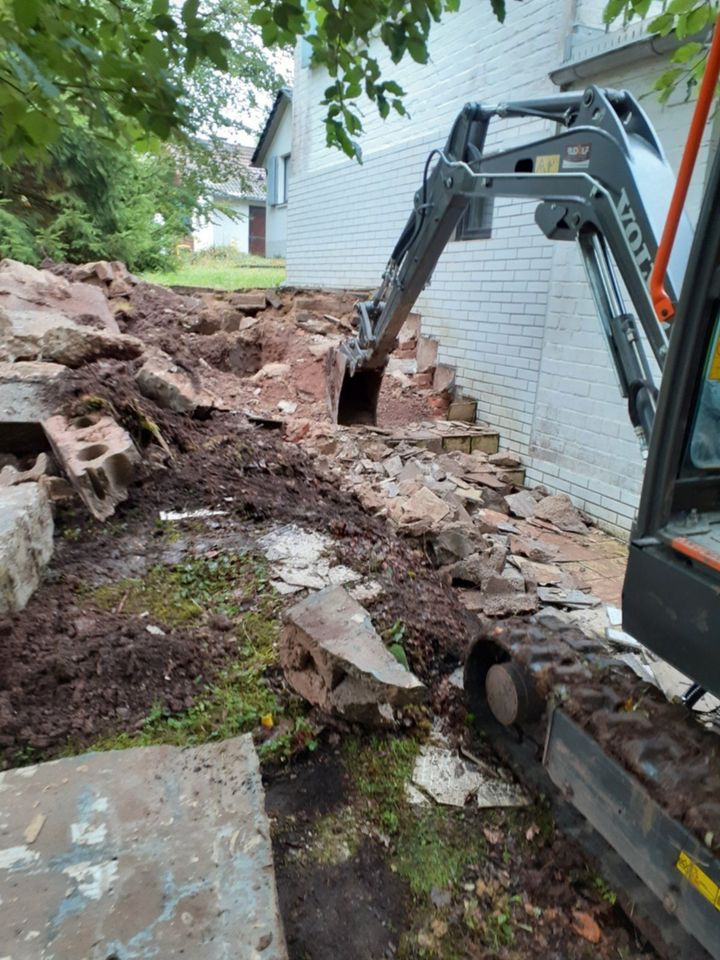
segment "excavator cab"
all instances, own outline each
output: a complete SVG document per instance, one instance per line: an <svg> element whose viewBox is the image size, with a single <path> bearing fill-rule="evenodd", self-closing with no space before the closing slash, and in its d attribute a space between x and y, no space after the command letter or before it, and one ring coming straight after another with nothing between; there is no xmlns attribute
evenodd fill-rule
<svg viewBox="0 0 720 960"><path fill-rule="evenodd" d="M632 537L623 595L623 625L630 634L695 681L689 695L695 700L704 690L720 696L720 159L717 155L711 173L674 321L648 456L640 505Z"/></svg>

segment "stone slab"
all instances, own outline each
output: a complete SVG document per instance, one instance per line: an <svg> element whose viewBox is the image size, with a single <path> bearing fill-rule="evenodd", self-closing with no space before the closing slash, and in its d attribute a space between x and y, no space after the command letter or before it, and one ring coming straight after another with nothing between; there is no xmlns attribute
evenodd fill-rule
<svg viewBox="0 0 720 960"><path fill-rule="evenodd" d="M0 489L0 615L11 613L23 608L39 585L43 572L53 554L53 518L48 498L38 484L29 482L17 486Z"/></svg>
<svg viewBox="0 0 720 960"><path fill-rule="evenodd" d="M38 361L21 361L15 362L0 362L0 423L39 423L55 412L56 404L53 400L52 394L69 372L65 365Z"/></svg>
<svg viewBox="0 0 720 960"><path fill-rule="evenodd" d="M287 954L278 908L270 836L258 763L250 734L219 743L190 749L154 747L85 755L0 773L0 956L20 960L169 960L184 957L200 960L286 960Z"/></svg>
<svg viewBox="0 0 720 960"><path fill-rule="evenodd" d="M373 725L393 723L393 709L421 702L425 699L426 690L422 683L393 656L375 630L366 611L341 585L326 588L300 601L284 613L285 624L280 643L280 659L288 684L307 700L329 713L336 713L348 720Z"/></svg>

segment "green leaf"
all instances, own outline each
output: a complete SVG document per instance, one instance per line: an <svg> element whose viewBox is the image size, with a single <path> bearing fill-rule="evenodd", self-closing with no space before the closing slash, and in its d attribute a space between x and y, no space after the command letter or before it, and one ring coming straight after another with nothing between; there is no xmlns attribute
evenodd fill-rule
<svg viewBox="0 0 720 960"><path fill-rule="evenodd" d="M183 5L181 14L183 22L187 25L189 25L196 22L199 6L199 0L185 0Z"/></svg>
<svg viewBox="0 0 720 960"><path fill-rule="evenodd" d="M703 45L697 42L689 42L684 44L674 52L671 58L672 62L681 64L686 63L698 56L704 50Z"/></svg>
<svg viewBox="0 0 720 960"><path fill-rule="evenodd" d="M687 19L687 31L689 36L698 33L706 27L709 22L711 14L711 10L709 4L702 4L688 14Z"/></svg>
<svg viewBox="0 0 720 960"><path fill-rule="evenodd" d="M42 0L13 0L13 11L17 25L22 29L27 29L33 27L37 23L40 13Z"/></svg>
<svg viewBox="0 0 720 960"><path fill-rule="evenodd" d="M506 14L505 0L491 0L491 4L492 10L495 16L500 23L504 23Z"/></svg>
<svg viewBox="0 0 720 960"><path fill-rule="evenodd" d="M396 660L408 670L410 669L408 659L405 651L403 647L400 643L392 643L388 648L389 652L394 656Z"/></svg>
<svg viewBox="0 0 720 960"><path fill-rule="evenodd" d="M671 0L667 7L666 12L672 14L684 14L694 7L696 0Z"/></svg>
<svg viewBox="0 0 720 960"><path fill-rule="evenodd" d="M627 0L609 0L605 8L603 15L603 19L606 24L610 24L622 13L626 10L627 4Z"/></svg>
<svg viewBox="0 0 720 960"><path fill-rule="evenodd" d="M420 39L416 37L409 37L407 43L408 51L413 60L419 64L423 64L427 63L428 57L428 52L426 44Z"/></svg>

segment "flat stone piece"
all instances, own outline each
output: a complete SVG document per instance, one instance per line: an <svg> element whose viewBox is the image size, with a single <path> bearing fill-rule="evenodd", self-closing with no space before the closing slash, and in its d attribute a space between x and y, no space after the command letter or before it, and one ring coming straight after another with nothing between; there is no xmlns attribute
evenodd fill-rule
<svg viewBox="0 0 720 960"><path fill-rule="evenodd" d="M523 490L517 493L505 496L505 501L510 511L514 516L526 519L530 517L534 516L538 503L528 490Z"/></svg>
<svg viewBox="0 0 720 960"><path fill-rule="evenodd" d="M411 495L403 505L403 523L425 522L429 528L438 524L451 512L451 506L426 487L422 487L418 491Z"/></svg>
<svg viewBox="0 0 720 960"><path fill-rule="evenodd" d="M207 960L284 960L287 956L276 893L270 835L258 762L250 734L215 744L189 749L162 746L86 755L0 773L3 819L0 828L0 956L21 960L91 960L189 957Z"/></svg>
<svg viewBox="0 0 720 960"><path fill-rule="evenodd" d="M95 413L69 420L63 416L50 417L43 422L43 427L58 462L90 511L98 520L105 520L114 513L115 506L127 498L129 484L133 478L136 466L140 461L140 456L129 434L110 417Z"/></svg>
<svg viewBox="0 0 720 960"><path fill-rule="evenodd" d="M342 586L333 586L313 594L289 608L285 614L285 624L280 643L280 658L286 678L291 687L307 700L330 713L336 713L349 720L379 726L393 721L392 709L424 701L426 690L422 683L390 653L375 630L366 611Z"/></svg>
<svg viewBox="0 0 720 960"><path fill-rule="evenodd" d="M97 358L132 359L140 355L144 348L142 342L133 337L109 331L103 323L92 318L88 319L83 315L73 317L59 310L7 309L0 306L0 361L46 361L76 368ZM91 290L95 288L82 284L84 289Z"/></svg>
<svg viewBox="0 0 720 960"><path fill-rule="evenodd" d="M577 510L572 503L570 497L565 494L557 494L542 499L535 507L534 518L550 522L560 529L566 532L586 533L588 529Z"/></svg>
<svg viewBox="0 0 720 960"><path fill-rule="evenodd" d="M92 322L97 328L112 333L119 333L119 328L103 292L98 288L86 283L71 282L46 270L41 270L8 258L0 261L0 309L44 312L55 309L68 317L81 317L87 322Z"/></svg>
<svg viewBox="0 0 720 960"><path fill-rule="evenodd" d="M17 486L0 489L0 615L14 612L23 608L39 585L43 572L53 554L53 517L47 496L37 483L24 483ZM2 876L0 872L0 886L2 886ZM4 806L0 800L0 810Z"/></svg>

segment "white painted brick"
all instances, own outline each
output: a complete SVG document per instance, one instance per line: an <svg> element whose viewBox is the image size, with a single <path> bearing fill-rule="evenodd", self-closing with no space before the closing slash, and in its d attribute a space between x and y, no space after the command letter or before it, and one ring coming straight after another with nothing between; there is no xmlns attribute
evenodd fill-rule
<svg viewBox="0 0 720 960"><path fill-rule="evenodd" d="M449 243L439 261L430 285L419 297L423 334L438 338L440 362L457 363L457 384L478 399L478 417L502 428L502 443L524 456L529 481L568 491L607 528L629 530L640 489L642 463L589 294L583 269L573 244L548 242L534 224L534 204L500 197L494 204L493 235L490 239ZM528 0L510 5L503 27L468 2L432 30L429 65L404 63L389 70L408 91L409 120L396 116L380 122L373 107L364 108L363 166L326 149L321 102L327 79L322 71L297 68L293 100L293 159L288 210L288 282L297 285L375 289L390 251L406 221L429 149L443 144L457 111L469 100L496 101L555 93L547 72L559 65L572 14L598 27L605 0ZM651 96L642 100L674 165L679 159L691 108L680 102L661 107ZM487 148L498 149L554 133L548 121L504 118L491 126ZM664 65L658 58L632 64L621 73L597 75L591 82L646 94ZM707 163L707 147L704 143L691 193L691 212L696 211ZM389 67L387 55L380 53L381 67Z"/></svg>

